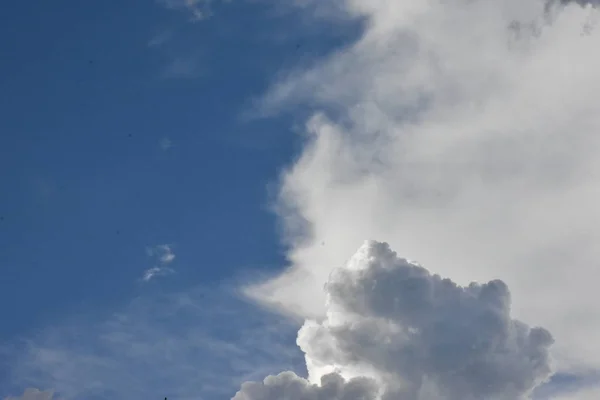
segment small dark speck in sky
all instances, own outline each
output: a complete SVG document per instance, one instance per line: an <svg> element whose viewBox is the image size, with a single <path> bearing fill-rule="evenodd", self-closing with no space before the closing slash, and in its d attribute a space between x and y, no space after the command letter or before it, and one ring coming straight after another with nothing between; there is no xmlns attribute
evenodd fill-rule
<svg viewBox="0 0 600 400"><path fill-rule="evenodd" d="M128 137L132 137L132 134L128 134Z"/></svg>

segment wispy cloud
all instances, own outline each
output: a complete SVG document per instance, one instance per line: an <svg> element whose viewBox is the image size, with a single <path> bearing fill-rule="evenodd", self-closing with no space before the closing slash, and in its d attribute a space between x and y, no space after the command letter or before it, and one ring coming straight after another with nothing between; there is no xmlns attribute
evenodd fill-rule
<svg viewBox="0 0 600 400"><path fill-rule="evenodd" d="M166 267L154 267L145 271L143 275L142 280L146 282L149 281L155 277L164 276L172 274L175 272L173 269Z"/></svg>
<svg viewBox="0 0 600 400"><path fill-rule="evenodd" d="M200 76L202 72L201 65L195 57L189 56L184 57L177 57L171 60L166 66L164 70L164 78L196 78Z"/></svg>
<svg viewBox="0 0 600 400"><path fill-rule="evenodd" d="M33 388L29 388L24 391L23 395L17 397L11 396L5 398L5 400L52 400L54 396L54 390L47 390L43 391Z"/></svg>
<svg viewBox="0 0 600 400"><path fill-rule="evenodd" d="M173 34L171 31L166 30L159 33L158 33L149 40L147 44L148 47L156 47L164 45L166 43L172 38Z"/></svg>
<svg viewBox="0 0 600 400"><path fill-rule="evenodd" d="M54 388L58 396L67 400L79 398L110 398L114 400L172 397L179 400L216 399L231 398L241 382L283 369L301 370L301 357L297 349L289 346L293 341L297 327L258 310L238 297L234 290L218 286L212 289L200 288L189 292L160 295L151 294L137 298L120 310L107 317L86 315L59 322L34 337L29 337L13 349L6 359L11 363L10 383L21 390L28 387Z"/></svg>
<svg viewBox="0 0 600 400"><path fill-rule="evenodd" d="M172 245L168 244L161 244L155 246L146 248L146 252L149 257L154 257L162 263L169 263L171 262L176 258L173 252Z"/></svg>
<svg viewBox="0 0 600 400"><path fill-rule="evenodd" d="M206 66L203 62L200 56L201 51L198 47L196 42L192 47L189 41L184 41L176 40L178 28L174 27L159 31L147 41L147 47L154 50L165 59L164 65L161 72L162 78L186 78L191 79L200 77L204 74ZM155 1L168 9L183 11L186 14L192 16L192 21L197 21L205 19L212 15L211 7L213 0L157 0Z"/></svg>
<svg viewBox="0 0 600 400"><path fill-rule="evenodd" d="M211 14L210 8L211 0L158 0L158 2L171 9L179 9L184 10L191 14L194 21L202 20L210 16Z"/></svg>
<svg viewBox="0 0 600 400"><path fill-rule="evenodd" d="M166 137L162 139L161 140L159 144L160 148L164 151L166 151L172 148L173 147L173 143L171 139L167 137Z"/></svg>
<svg viewBox="0 0 600 400"><path fill-rule="evenodd" d="M175 270L167 266L172 263L176 257L172 249L172 246L167 244L163 244L152 247L148 247L146 250L148 256L153 258L155 265L145 271L142 277L142 281L147 282L155 277L173 274Z"/></svg>

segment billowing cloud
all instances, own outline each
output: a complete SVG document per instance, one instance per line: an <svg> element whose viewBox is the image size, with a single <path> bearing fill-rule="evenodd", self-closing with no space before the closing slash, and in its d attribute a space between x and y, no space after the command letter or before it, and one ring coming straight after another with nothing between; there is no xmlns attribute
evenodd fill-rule
<svg viewBox="0 0 600 400"><path fill-rule="evenodd" d="M26 389L22 396L16 397L8 397L4 400L52 400L54 396L54 392L51 390L41 391L38 389L32 388L28 388L30 389Z"/></svg>
<svg viewBox="0 0 600 400"><path fill-rule="evenodd" d="M278 375L268 377L262 382L247 382L242 385L242 389L237 393L233 400L265 400L269 399L304 400L318 400L322 399L333 400L374 400L378 392L376 384L373 380L366 378L354 378L347 382L339 374L334 373L323 376L319 385L311 384L306 380L299 377L292 372L284 372Z"/></svg>
<svg viewBox="0 0 600 400"><path fill-rule="evenodd" d="M246 383L233 400L324 399L468 400L493 399L515 400L528 398L534 388L545 380L551 372L549 350L553 340L549 332L542 328L532 328L510 317L511 301L507 286L501 281L495 280L483 285L473 283L462 288L450 280L431 274L423 267L399 257L384 243L370 241L365 243L346 265L333 271L326 285L326 317L320 321L307 321L299 332L297 342L305 354L310 380L301 378L290 372L268 377L263 383Z"/></svg>
<svg viewBox="0 0 600 400"><path fill-rule="evenodd" d="M281 275L246 289L251 296L284 312L319 319L326 315L325 297L321 290L333 267L341 265L364 238L383 238L393 247L465 286L471 281L485 282L501 277L512 289L515 317L548 328L556 339L553 353L562 372L600 368L600 315L597 310L598 261L600 257L600 114L597 103L600 90L600 32L597 27L599 12L595 7L538 0L458 0L454 1L324 0L359 22L364 29L358 40L324 58L307 69L291 71L264 95L259 111L267 114L308 104L315 111L306 126L306 144L297 161L282 174L278 211L287 233L289 268Z"/></svg>

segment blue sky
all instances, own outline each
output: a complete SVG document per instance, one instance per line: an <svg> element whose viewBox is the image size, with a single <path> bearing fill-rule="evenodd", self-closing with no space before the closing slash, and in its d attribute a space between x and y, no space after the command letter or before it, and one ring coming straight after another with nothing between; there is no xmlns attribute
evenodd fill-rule
<svg viewBox="0 0 600 400"><path fill-rule="evenodd" d="M545 12L536 1L469 2L464 8L445 2L424 9L418 0L290 1L149 0L85 2L71 0L57 4L45 1L10 2L0 14L0 332L0 397L20 395L26 388L53 389L65 400L155 398L214 400L233 397L242 382L289 370L318 381L321 363L347 377L358 373L341 348L326 348L297 327L305 319L324 320L328 306L323 288L334 268L342 267L366 239L384 240L400 253L463 285L501 278L510 286L512 307L501 326L512 326L512 316L549 329L555 340L553 352L557 375L537 393L542 398L586 388L594 399L600 362L600 347L594 345L600 326L596 304L598 221L599 143L600 115L592 106L600 89L598 47L597 11L571 3ZM391 302L394 290L380 295Z"/></svg>
<svg viewBox="0 0 600 400"><path fill-rule="evenodd" d="M152 292L183 292L198 286L211 286L251 269L269 271L283 266L283 253L274 216L268 209L279 172L299 150L300 138L292 132L293 118L247 121L240 117L254 96L260 95L274 73L291 63L304 62L338 44L340 37L326 35L314 22L311 26L270 6L236 2L212 6L215 17L196 22L186 7L171 9L160 3L146 0L126 2L108 1L93 3L70 1L59 5L43 1L7 3L0 19L0 47L4 56L0 68L0 142L0 237L2 278L0 282L0 342L10 343L80 314L96 320L121 309L138 296L154 296ZM147 255L147 248L169 243L176 257L171 266L177 273L146 285L138 281L155 260ZM8 395L5 384L11 379L4 365L0 396Z"/></svg>
<svg viewBox="0 0 600 400"><path fill-rule="evenodd" d="M239 117L250 99L263 91L269 76L292 58L302 58L295 44L316 48L325 46L300 28L288 30L291 18L270 16L271 9L238 3L214 7L219 17L193 23L186 9L170 10L150 1L85 3L73 1L58 7L42 1L27 4L15 2L3 13L1 46L5 55L1 66L2 196L0 200L3 279L0 293L1 315L10 316L10 324L3 324L0 333L3 340L39 327L70 309L113 307L131 297L135 280L150 264L145 247L171 243L177 256L178 275L170 278L176 285L218 282L245 268L274 269L282 263L282 252L276 234L275 218L267 210L270 200L267 186L275 182L279 171L298 150L298 138L283 121L242 122ZM269 38L278 30L282 37L278 42ZM17 313L12 299L20 299Z"/></svg>

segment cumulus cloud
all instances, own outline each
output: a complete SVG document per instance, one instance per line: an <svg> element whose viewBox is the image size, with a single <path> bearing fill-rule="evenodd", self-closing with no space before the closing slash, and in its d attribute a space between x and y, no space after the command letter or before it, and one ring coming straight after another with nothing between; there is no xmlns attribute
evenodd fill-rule
<svg viewBox="0 0 600 400"><path fill-rule="evenodd" d="M454 1L324 0L358 21L364 29L360 38L305 69L291 71L273 85L260 102L259 112L266 114L308 105L314 111L306 126L306 144L297 161L283 173L277 210L287 232L289 268L281 275L247 288L249 294L263 303L301 317L323 318L327 311L321 289L334 266L344 265L345 259L366 237L383 238L391 245L465 286L471 281L485 282L501 277L512 289L515 317L548 328L557 340L553 350L560 370L600 369L600 317L597 311L597 292L600 231L600 113L597 106L600 89L600 34L597 27L599 9L572 2L533 0L458 0Z"/></svg>
<svg viewBox="0 0 600 400"><path fill-rule="evenodd" d="M22 396L16 397L8 397L4 400L52 400L54 397L54 392L51 390L41 391L37 389L33 388L28 388L30 389L26 389Z"/></svg>
<svg viewBox="0 0 600 400"><path fill-rule="evenodd" d="M365 243L344 267L333 271L325 287L326 311L324 320L308 320L299 332L297 342L305 354L309 377L308 381L290 372L268 377L261 383L244 384L233 400L317 399L476 400L484 399L513 400L528 398L534 388L545 380L551 372L549 348L553 341L549 332L542 328L532 328L510 317L511 301L507 286L498 279L482 285L475 283L462 287L396 255L387 244L370 241Z"/></svg>
<svg viewBox="0 0 600 400"><path fill-rule="evenodd" d="M172 245L164 244L147 248L147 253L149 257L152 257L157 265L148 269L143 273L142 280L146 282L157 276L164 276L172 274L176 271L175 270L167 266L174 261L175 255L172 249Z"/></svg>
<svg viewBox="0 0 600 400"><path fill-rule="evenodd" d="M310 384L307 380L300 378L295 374L291 372L284 372L278 375L267 377L262 383L258 382L247 382L242 385L242 389L236 395L232 400L261 400L272 399L303 400L316 399L339 400L368 400L375 399L377 394L377 388L372 380L365 378L355 378L347 382L340 375L335 373L324 376L321 380L320 385Z"/></svg>

